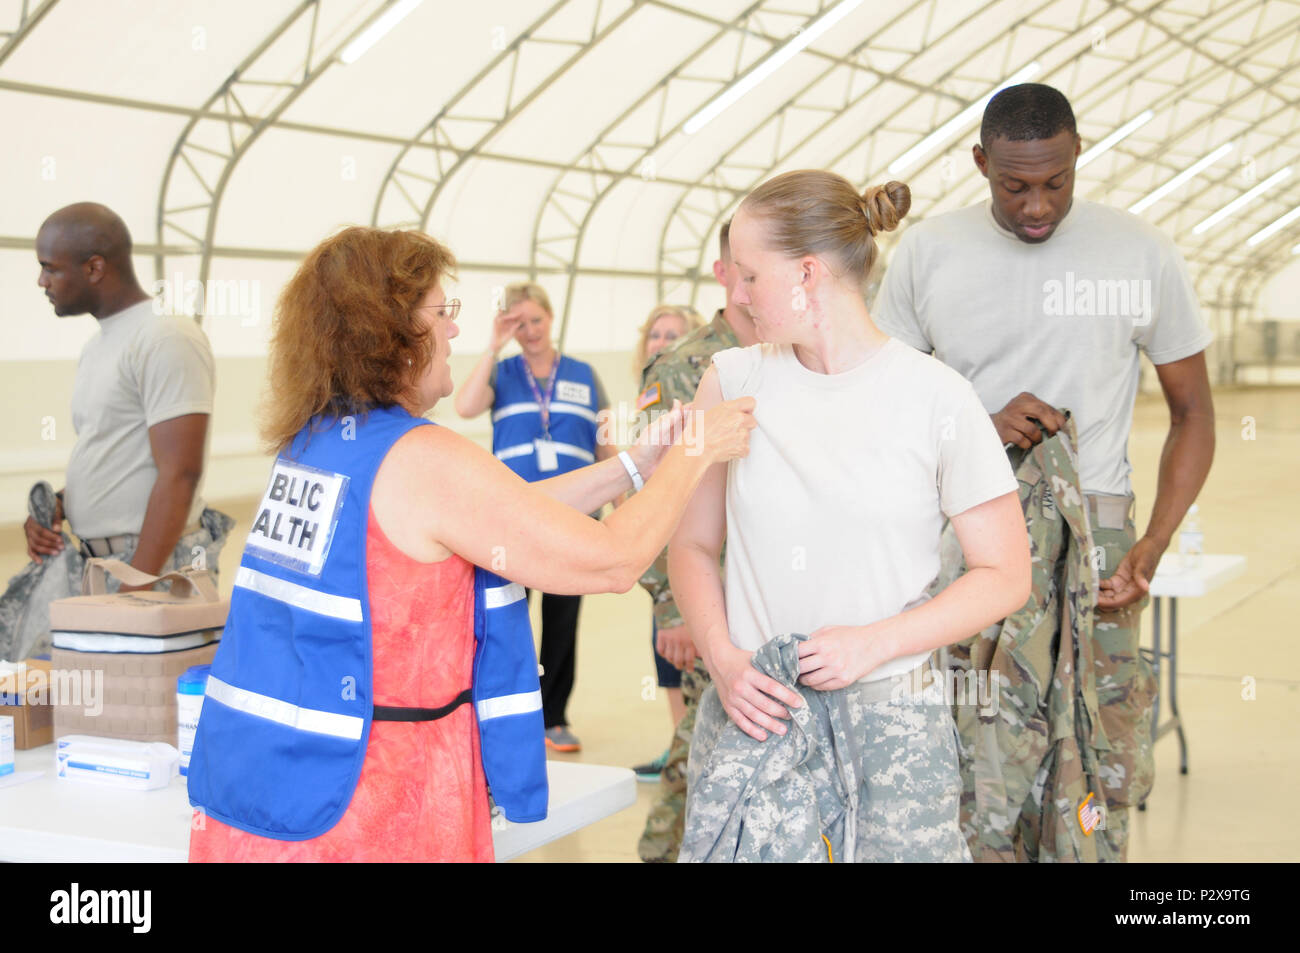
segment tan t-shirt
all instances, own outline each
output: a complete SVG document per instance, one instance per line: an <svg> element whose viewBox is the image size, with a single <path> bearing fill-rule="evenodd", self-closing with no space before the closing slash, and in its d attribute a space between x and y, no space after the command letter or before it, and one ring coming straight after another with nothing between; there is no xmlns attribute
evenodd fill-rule
<svg viewBox="0 0 1300 953"><path fill-rule="evenodd" d="M940 536L943 520L1019 487L990 420L969 382L940 362L892 338L863 363L841 374L823 375L802 366L790 347L765 344L723 351L713 356L724 399L754 395L758 425L751 435L749 456L729 463L726 497L727 551L725 586L727 619L732 643L751 652L781 633L809 633L828 625L861 626L892 617L919 600L940 569ZM929 655L923 653L894 660L863 678L869 682L912 670Z"/></svg>
<svg viewBox="0 0 1300 953"><path fill-rule="evenodd" d="M157 473L149 441L149 428L163 421L189 414L212 414L215 372L212 352L205 334L191 318L155 315L153 300L147 300L98 321L98 333L86 343L78 364L71 408L77 440L68 463L64 507L70 526L79 537L92 539L140 532ZM204 508L199 481L187 522L195 522Z"/></svg>
<svg viewBox="0 0 1300 953"><path fill-rule="evenodd" d="M1080 482L1085 492L1123 495L1131 491L1127 447L1143 352L1155 364L1172 363L1203 351L1214 338L1202 318L1185 264L1173 241L1145 221L1125 211L1078 199L1047 242L1026 244L996 223L989 201L919 222L904 233L893 255L873 315L881 330L943 361L972 382L988 414L997 412L1024 390L1073 415L1079 439Z"/></svg>

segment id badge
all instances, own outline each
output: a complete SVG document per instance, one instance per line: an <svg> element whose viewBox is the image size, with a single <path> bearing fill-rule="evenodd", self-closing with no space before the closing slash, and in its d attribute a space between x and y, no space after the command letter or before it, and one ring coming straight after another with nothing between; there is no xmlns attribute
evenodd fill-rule
<svg viewBox="0 0 1300 953"><path fill-rule="evenodd" d="M557 455L554 442L545 438L538 438L534 441L538 469L542 472L550 472L558 469Z"/></svg>

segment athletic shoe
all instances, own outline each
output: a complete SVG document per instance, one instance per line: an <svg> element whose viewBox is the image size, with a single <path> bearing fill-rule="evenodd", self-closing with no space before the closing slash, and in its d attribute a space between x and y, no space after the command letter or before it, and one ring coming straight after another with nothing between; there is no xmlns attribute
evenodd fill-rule
<svg viewBox="0 0 1300 953"><path fill-rule="evenodd" d="M546 729L545 734L546 746L560 752L578 752L581 747L579 740L569 730L567 724Z"/></svg>
<svg viewBox="0 0 1300 953"><path fill-rule="evenodd" d="M669 750L665 749L658 757L651 762L635 766L632 769L636 775L639 782L654 783L659 780L668 758Z"/></svg>

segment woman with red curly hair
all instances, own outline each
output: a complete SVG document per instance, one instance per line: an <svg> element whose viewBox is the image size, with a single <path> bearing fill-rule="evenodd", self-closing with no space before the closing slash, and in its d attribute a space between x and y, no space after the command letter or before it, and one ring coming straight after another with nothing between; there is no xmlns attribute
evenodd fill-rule
<svg viewBox="0 0 1300 953"><path fill-rule="evenodd" d="M448 361L459 301L447 301L443 285L455 266L450 250L422 233L351 227L311 251L281 295L270 349L270 389L263 434L277 458L236 579L230 616L209 682L190 772L190 793L197 810L189 848L191 861L492 860L493 846L475 706L463 704L475 668L475 565L508 575L513 585L573 594L629 590L666 542L690 495L708 467L746 453L753 400L734 401L695 419L694 440L664 447L683 414L629 452L550 480L528 484L468 439L419 418L453 390ZM634 474L649 476L644 489L603 523L584 515L629 489Z"/></svg>

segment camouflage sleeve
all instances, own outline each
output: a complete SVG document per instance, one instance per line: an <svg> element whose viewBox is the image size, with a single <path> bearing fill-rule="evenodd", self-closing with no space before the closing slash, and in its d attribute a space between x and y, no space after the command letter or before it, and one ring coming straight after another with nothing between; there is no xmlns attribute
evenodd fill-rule
<svg viewBox="0 0 1300 953"><path fill-rule="evenodd" d="M671 408L674 398L687 402L693 398L695 389L691 384L691 368L683 362L666 362L657 360L650 364L643 374L643 396L647 389L658 385L660 389L656 400L644 408L646 414L643 420L653 416L657 412ZM665 549L641 578L639 583L651 596L655 622L659 629L673 628L684 624L669 585L667 566L667 553Z"/></svg>

